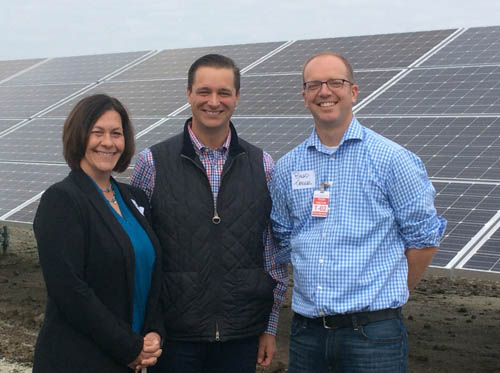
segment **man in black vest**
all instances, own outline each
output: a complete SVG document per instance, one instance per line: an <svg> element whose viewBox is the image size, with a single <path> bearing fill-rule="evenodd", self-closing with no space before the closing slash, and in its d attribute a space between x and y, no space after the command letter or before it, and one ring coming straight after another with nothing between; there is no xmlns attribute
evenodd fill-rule
<svg viewBox="0 0 500 373"><path fill-rule="evenodd" d="M188 373L227 372L255 372L256 362L263 366L270 365L276 350L275 338L280 304L286 291L287 267L274 261L277 249L271 236L269 221L271 202L268 186L274 165L271 157L260 149L239 138L230 120L239 100L240 73L233 61L225 56L210 54L197 59L189 69L187 95L192 111L192 117L186 121L184 132L139 153L131 182L145 191L151 201L153 225L163 247L163 265L166 342L162 359L152 371Z"/></svg>

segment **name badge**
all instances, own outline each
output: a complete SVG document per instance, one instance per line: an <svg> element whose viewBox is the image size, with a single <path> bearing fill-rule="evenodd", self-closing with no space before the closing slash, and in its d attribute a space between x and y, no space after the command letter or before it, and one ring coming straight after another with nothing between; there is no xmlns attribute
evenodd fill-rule
<svg viewBox="0 0 500 373"><path fill-rule="evenodd" d="M311 171L293 171L292 174L292 189L299 189L314 188L315 184L315 175L314 171L310 170Z"/></svg>
<svg viewBox="0 0 500 373"><path fill-rule="evenodd" d="M329 191L325 191L317 190L315 192L314 190L313 201L312 211L311 215L314 217L326 217L328 216L329 206Z"/></svg>

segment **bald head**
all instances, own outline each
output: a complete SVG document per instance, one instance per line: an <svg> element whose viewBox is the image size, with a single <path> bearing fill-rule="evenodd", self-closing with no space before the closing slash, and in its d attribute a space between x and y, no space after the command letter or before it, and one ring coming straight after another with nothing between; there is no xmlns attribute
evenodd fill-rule
<svg viewBox="0 0 500 373"><path fill-rule="evenodd" d="M303 66L302 73L303 82L305 82L306 81L305 76L306 69L309 63L313 60L319 57L326 56L331 56L336 58L340 60L344 65L346 69L346 75L347 79L354 83L355 82L354 77L354 72L352 67L348 60L343 56L341 54L325 51L327 52L322 52L312 56L305 62Z"/></svg>

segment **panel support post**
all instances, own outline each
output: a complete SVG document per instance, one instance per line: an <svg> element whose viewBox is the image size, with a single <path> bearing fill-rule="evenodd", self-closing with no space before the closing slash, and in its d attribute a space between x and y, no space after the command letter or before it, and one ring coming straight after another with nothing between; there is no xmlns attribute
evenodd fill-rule
<svg viewBox="0 0 500 373"><path fill-rule="evenodd" d="M3 226L3 228L1 232L1 237L2 251L3 255L6 255L8 246L9 244L9 233L8 228L7 226Z"/></svg>

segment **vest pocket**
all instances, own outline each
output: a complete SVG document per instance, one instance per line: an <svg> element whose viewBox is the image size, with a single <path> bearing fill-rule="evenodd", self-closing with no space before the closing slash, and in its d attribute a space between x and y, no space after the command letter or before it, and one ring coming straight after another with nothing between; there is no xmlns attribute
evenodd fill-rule
<svg viewBox="0 0 500 373"><path fill-rule="evenodd" d="M182 320L192 319L199 310L197 310L193 303L196 301L198 292L198 280L199 274L196 272L164 272L164 281L165 297L164 306L165 320L169 328L182 330L186 326Z"/></svg>
<svg viewBox="0 0 500 373"><path fill-rule="evenodd" d="M233 315L232 319L227 321L236 328L246 328L267 323L272 307L274 299L273 292L277 282L266 272L261 268L254 269L242 269L234 270L227 274L225 285L227 288L227 303L229 310L229 314Z"/></svg>

